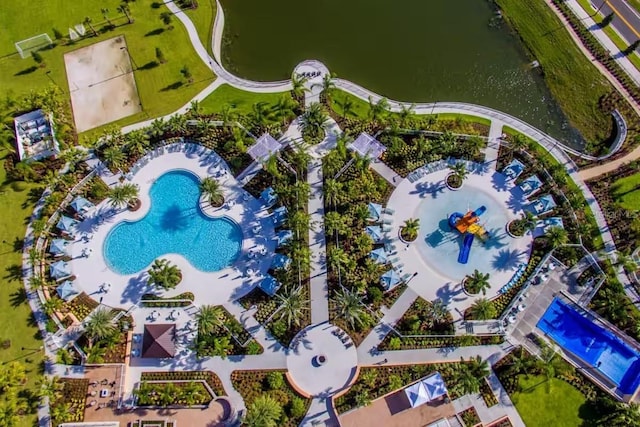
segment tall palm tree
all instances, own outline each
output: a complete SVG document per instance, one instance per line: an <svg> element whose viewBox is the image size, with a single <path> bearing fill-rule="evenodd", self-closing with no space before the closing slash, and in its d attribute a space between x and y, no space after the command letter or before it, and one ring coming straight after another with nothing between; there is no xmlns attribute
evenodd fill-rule
<svg viewBox="0 0 640 427"><path fill-rule="evenodd" d="M148 271L149 278L148 279L148 284L157 286L166 290L175 288L179 284L182 279L182 274L179 268L165 259L156 259Z"/></svg>
<svg viewBox="0 0 640 427"><path fill-rule="evenodd" d="M624 252L618 251L616 255L617 255L616 264L622 266L623 270L628 274L633 273L638 270L638 263L630 256L628 252Z"/></svg>
<svg viewBox="0 0 640 427"><path fill-rule="evenodd" d="M224 320L224 312L221 306L202 305L199 310L195 317L198 324L198 333L202 335L210 334L213 329L217 327L222 325Z"/></svg>
<svg viewBox="0 0 640 427"><path fill-rule="evenodd" d="M337 291L334 298L333 298L335 305L336 316L344 319L349 324L352 329L355 329L356 325L363 325L366 314L361 298L356 294L344 288Z"/></svg>
<svg viewBox="0 0 640 427"><path fill-rule="evenodd" d="M399 111L398 115L400 122L401 127L406 127L409 121L413 118L414 114L413 110L414 110L415 106L416 105L412 104L409 106L402 105L401 108L400 113Z"/></svg>
<svg viewBox="0 0 640 427"><path fill-rule="evenodd" d="M88 16L84 18L83 23L84 24L88 26L91 30L93 34L94 38L95 37L98 35L96 30L95 29L92 25L92 19Z"/></svg>
<svg viewBox="0 0 640 427"><path fill-rule="evenodd" d="M349 96L345 95L341 100L335 98L335 103L342 111L341 117L344 119L348 116L352 116L355 115L354 106L354 102Z"/></svg>
<svg viewBox="0 0 640 427"><path fill-rule="evenodd" d="M369 112L368 114L369 118L377 124L381 124L387 116L389 112L389 106L387 98L382 98L375 104L370 96L369 98Z"/></svg>
<svg viewBox="0 0 640 427"><path fill-rule="evenodd" d="M327 255L328 263L335 271L346 265L350 263L350 258L348 254L342 248L338 247L332 247L329 251Z"/></svg>
<svg viewBox="0 0 640 427"><path fill-rule="evenodd" d="M325 229L327 235L332 235L336 233L343 235L347 234L351 230L347 222L345 217L334 211L326 213L324 220L325 222Z"/></svg>
<svg viewBox="0 0 640 427"><path fill-rule="evenodd" d="M480 388L480 380L470 368L467 364L462 363L457 365L453 376L453 382L454 384L452 388L460 395L464 395L478 392Z"/></svg>
<svg viewBox="0 0 640 427"><path fill-rule="evenodd" d="M289 327L293 325L300 326L301 322L306 311L309 311L309 300L304 298L303 293L303 287L295 287L297 288L285 289L281 294L276 294L275 299L280 306L279 311L279 318L284 319Z"/></svg>
<svg viewBox="0 0 640 427"><path fill-rule="evenodd" d="M66 150L61 154L61 158L67 163L69 171L74 173L77 167L78 163L84 159L86 155L86 152L77 148L73 147Z"/></svg>
<svg viewBox="0 0 640 427"><path fill-rule="evenodd" d="M218 181L211 177L205 177L200 184L200 190L204 198L213 206L218 207L224 205L224 195L221 187Z"/></svg>
<svg viewBox="0 0 640 427"><path fill-rule="evenodd" d="M448 307L444 301L440 299L435 299L437 300L432 301L425 313L431 325L442 323L446 321L449 313Z"/></svg>
<svg viewBox="0 0 640 427"><path fill-rule="evenodd" d="M324 181L324 197L327 203L335 207L338 203L340 199L341 194L343 185L339 181L329 178Z"/></svg>
<svg viewBox="0 0 640 427"><path fill-rule="evenodd" d="M115 325L112 322L114 316L111 310L106 308L97 308L86 323L84 331L87 338L89 348L92 348L95 341L104 339L109 336L115 333L116 329Z"/></svg>
<svg viewBox="0 0 640 427"><path fill-rule="evenodd" d="M131 205L138 199L139 191L139 187L135 184L130 183L126 183L121 185L116 186L111 189L108 196L110 200L111 205L116 208L121 208L127 205Z"/></svg>
<svg viewBox="0 0 640 427"><path fill-rule="evenodd" d="M303 133L306 133L313 137L319 137L323 131L323 125L327 118L328 117L323 107L320 103L314 103L306 110L300 118L300 126Z"/></svg>
<svg viewBox="0 0 640 427"><path fill-rule="evenodd" d="M133 19L130 12L130 7L129 9L128 3L124 2L119 6L117 7L117 11L125 15L130 25L133 21Z"/></svg>
<svg viewBox="0 0 640 427"><path fill-rule="evenodd" d="M462 182L468 177L469 173L464 163L460 162L457 162L452 165L448 166L454 176L461 182Z"/></svg>
<svg viewBox="0 0 640 427"><path fill-rule="evenodd" d="M289 95L284 95L279 98L273 108L276 116L282 123L284 125L290 120L296 117L295 110L298 106L298 105Z"/></svg>
<svg viewBox="0 0 640 427"><path fill-rule="evenodd" d="M282 413L282 408L279 402L267 394L262 394L255 399L248 407L247 414L243 422L248 427L277 427Z"/></svg>
<svg viewBox="0 0 640 427"><path fill-rule="evenodd" d="M163 118L156 118L158 119L154 119L148 129L148 133L150 137L155 138L160 138L165 133L167 125L166 124Z"/></svg>
<svg viewBox="0 0 640 427"><path fill-rule="evenodd" d="M247 118L251 124L251 129L261 129L267 126L271 123L271 112L267 102L257 102L252 105L252 110L247 116Z"/></svg>
<svg viewBox="0 0 640 427"><path fill-rule="evenodd" d="M103 154L104 160L106 164L110 169L117 170L122 168L124 164L126 157L125 153L117 146L110 146L104 150Z"/></svg>
<svg viewBox="0 0 640 427"><path fill-rule="evenodd" d="M61 299L57 298L49 298L51 299L47 299L43 305L43 307L46 313L50 315L56 311L60 310L64 305L63 301Z"/></svg>
<svg viewBox="0 0 640 427"><path fill-rule="evenodd" d="M405 241L414 241L418 237L419 225L419 218L410 218L405 220L404 224L401 228L401 235Z"/></svg>
<svg viewBox="0 0 640 427"><path fill-rule="evenodd" d="M42 375L38 380L38 394L40 398L49 398L50 400L54 400L60 396L60 392L62 391L63 385L59 380L58 376L52 376Z"/></svg>
<svg viewBox="0 0 640 427"><path fill-rule="evenodd" d="M195 119L201 116L202 115L202 111L200 102L197 100L192 100L187 110L187 114L189 118L191 118Z"/></svg>
<svg viewBox="0 0 640 427"><path fill-rule="evenodd" d="M480 298L475 301L470 308L470 311L473 318L477 320L487 320L495 318L497 316L497 312L495 307L492 302L484 298Z"/></svg>
<svg viewBox="0 0 640 427"><path fill-rule="evenodd" d="M468 292L472 294L477 294L481 292L484 295L486 295L486 291L491 288L489 281L490 273L482 273L475 269L472 275L467 275L465 278L465 287Z"/></svg>
<svg viewBox="0 0 640 427"><path fill-rule="evenodd" d="M335 88L335 83L334 83L331 75L326 73L323 77L321 85L322 87L322 92L327 100L330 101L332 92Z"/></svg>
<svg viewBox="0 0 640 427"><path fill-rule="evenodd" d="M148 134L141 130L135 130L128 133L125 137L127 150L131 153L141 156L149 149L150 143Z"/></svg>
<svg viewBox="0 0 640 427"><path fill-rule="evenodd" d="M306 89L305 85L307 81L307 77L299 77L293 73L291 81L292 85L292 92L295 98L300 98L304 97L308 89Z"/></svg>
<svg viewBox="0 0 640 427"><path fill-rule="evenodd" d="M562 245L567 244L568 240L568 234L566 230L562 227L558 226L552 226L547 229L545 233L545 237L547 241L552 248L556 248Z"/></svg>

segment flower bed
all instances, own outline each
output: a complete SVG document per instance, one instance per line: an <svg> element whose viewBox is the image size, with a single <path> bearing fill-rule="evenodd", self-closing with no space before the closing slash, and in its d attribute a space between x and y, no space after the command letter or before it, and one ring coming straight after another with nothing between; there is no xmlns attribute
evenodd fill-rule
<svg viewBox="0 0 640 427"><path fill-rule="evenodd" d="M197 333L197 338L196 347L199 356L222 356L216 352L216 345L222 339L228 340L229 346L226 350L225 356L232 355L258 354L262 353L263 349L244 328L233 315L223 308L222 315L221 324L216 326L206 334Z"/></svg>
<svg viewBox="0 0 640 427"><path fill-rule="evenodd" d="M498 404L498 400L485 378L480 385L480 393L487 407L491 407Z"/></svg>
<svg viewBox="0 0 640 427"><path fill-rule="evenodd" d="M175 382L175 380L170 382L142 382L139 388L133 392L137 394L137 404L140 406L157 406L164 407L176 405L183 406L197 406L208 405L214 398L206 388L203 381Z"/></svg>
<svg viewBox="0 0 640 427"><path fill-rule="evenodd" d="M368 405L371 401L405 386L437 371L447 384L451 381L456 366L459 362L444 364L432 364L402 365L367 367L361 369L358 378L348 392L334 400L334 406L337 413L343 413L360 406ZM449 394L452 400L458 397L450 390Z"/></svg>
<svg viewBox="0 0 640 427"><path fill-rule="evenodd" d="M190 305L194 300L194 294L191 292L185 292L173 297L169 297L165 298L152 294L144 294L141 299L140 306L145 307L186 307ZM184 300L182 301L176 301L178 300Z"/></svg>
<svg viewBox="0 0 640 427"><path fill-rule="evenodd" d="M81 379L61 378L62 390L58 399L55 400L51 405L52 409L62 404L66 406L66 416L64 420L54 419L52 420L52 424L56 427L59 423L68 422L82 422L84 419L84 415L87 392L89 384L89 379ZM50 413L56 413L53 409Z"/></svg>
<svg viewBox="0 0 640 427"><path fill-rule="evenodd" d="M499 335L491 336L464 335L452 336L424 336L408 337L398 336L393 333L389 333L380 344L378 348L381 350L405 350L431 348L455 348L468 346L487 345L498 345L504 343L504 337Z"/></svg>
<svg viewBox="0 0 640 427"><path fill-rule="evenodd" d="M269 318L278 308L276 301L271 298L258 288L255 288L250 292L239 300L240 304L246 309L249 309L255 305L256 309L254 316L259 323L264 324Z"/></svg>
<svg viewBox="0 0 640 427"><path fill-rule="evenodd" d="M474 407L471 407L458 414L462 420L464 425L467 427L472 427L478 425L481 421Z"/></svg>
<svg viewBox="0 0 640 427"><path fill-rule="evenodd" d="M513 427L513 424L511 423L509 418L505 418L491 424L487 425L487 427Z"/></svg>
<svg viewBox="0 0 640 427"><path fill-rule="evenodd" d="M83 292L72 300L66 303L66 307L70 312L74 314L77 319L81 322L96 308L98 307L99 303L94 300L85 293Z"/></svg>
<svg viewBox="0 0 640 427"><path fill-rule="evenodd" d="M216 395L217 396L222 396L226 395L223 385L218 376L211 371L174 371L170 372L142 372L140 380L141 381L205 381Z"/></svg>
<svg viewBox="0 0 640 427"><path fill-rule="evenodd" d="M258 397L263 394L267 394L277 401L283 408L283 414L278 425L282 427L291 427L298 426L304 417L312 400L303 398L289 385L283 371L277 371L233 371L231 375L231 379L233 386L241 395L247 407Z"/></svg>

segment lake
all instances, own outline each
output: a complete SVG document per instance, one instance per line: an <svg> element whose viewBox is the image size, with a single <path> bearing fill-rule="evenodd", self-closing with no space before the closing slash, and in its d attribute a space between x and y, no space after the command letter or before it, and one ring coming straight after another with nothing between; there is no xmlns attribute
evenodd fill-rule
<svg viewBox="0 0 640 427"><path fill-rule="evenodd" d="M518 117L574 146L581 145L579 135L567 125L563 114L551 96L538 70L532 67L520 42L498 15L488 0L321 0L308 2L297 0L222 0L225 16L225 27L222 54L225 67L239 76L258 81L281 80L289 77L295 65L306 59L317 59L323 62L339 77L350 80L391 99L410 102L453 101L469 102L493 107Z"/></svg>

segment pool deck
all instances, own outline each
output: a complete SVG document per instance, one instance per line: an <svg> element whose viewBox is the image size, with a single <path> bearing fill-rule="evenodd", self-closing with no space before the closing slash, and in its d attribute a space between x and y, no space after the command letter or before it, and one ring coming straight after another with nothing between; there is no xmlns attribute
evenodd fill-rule
<svg viewBox="0 0 640 427"><path fill-rule="evenodd" d="M439 261L426 259L418 247L425 236L425 230L422 226L417 240L408 246L399 240L399 229L407 219L419 217L419 207L426 198L437 204L438 195L449 190L444 183L445 178L450 172L447 168L426 175L413 183L406 179L399 182L390 199L387 206L395 211L392 224L385 237L396 247L390 256L399 258L397 265L402 265L402 274L419 274L409 280L409 287L422 298L429 301L440 299L447 303L455 321L461 320L465 309L484 295L469 296L463 290L459 280L441 274L430 264ZM511 191L514 187L513 182L504 181L502 174L496 172L491 168L486 168L483 172L470 174L462 186L468 188L475 188L490 195L499 209L507 209L506 215L510 220L518 218L523 206L527 203L517 190ZM517 267L516 263L508 267L497 268L488 261L486 268L480 272L489 273L491 287L484 298L491 298L497 295L501 287L507 283L514 274ZM527 262L532 245L532 239L529 235L516 239L507 235L503 228L501 236L506 244L500 250L515 254L523 254L521 262Z"/></svg>
<svg viewBox="0 0 640 427"><path fill-rule="evenodd" d="M211 152L207 150L201 155L190 154L182 151L169 151L167 146L164 154L155 156L132 177L131 182L139 186L142 205L138 211L132 212L125 209L117 210L111 207L108 200L103 201L77 228L76 238L70 249L70 255L73 259L68 263L75 277L74 285L105 305L127 309L138 302L143 294L152 292L167 298L188 291L193 292L198 305L210 304L215 305L230 303L252 290L269 269L276 244L274 227L268 212L259 200L248 194L235 179L223 162L217 167L210 161L204 161ZM111 270L107 265L103 256L103 245L110 231L120 222L141 220L150 208L149 191L155 180L166 172L179 169L187 170L202 178L221 172L222 168L227 169L226 177L220 179L225 196L225 206L219 209L205 208L204 212L212 217L225 216L239 225L244 235L240 253L233 265L216 272L205 272L195 269L181 254L169 254L162 256L178 266L183 274L183 281L173 290L165 291L147 285L147 268L135 274L121 275ZM260 246L266 247L266 254L248 258L249 251ZM262 227L258 235L253 235L251 230L256 222ZM103 282L111 285L107 292L100 291ZM249 267L256 273L249 275L245 274ZM83 257L83 251L91 253L89 257Z"/></svg>

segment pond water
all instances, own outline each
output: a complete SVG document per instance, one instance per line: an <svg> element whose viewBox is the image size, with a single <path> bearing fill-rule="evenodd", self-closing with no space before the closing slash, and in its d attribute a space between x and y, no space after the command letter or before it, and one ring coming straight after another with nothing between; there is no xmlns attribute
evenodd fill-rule
<svg viewBox="0 0 640 427"><path fill-rule="evenodd" d="M318 0L307 2L296 0L222 0L225 16L225 27L222 54L225 67L239 76L260 81L288 79L295 65L306 59L319 59L340 77L350 80L391 99L410 102L453 101L469 102L493 107L518 117L574 146L580 145L580 138L574 130L568 127L563 114L549 93L538 70L532 68L521 44L486 0L404 0L397 2L386 0Z"/></svg>

